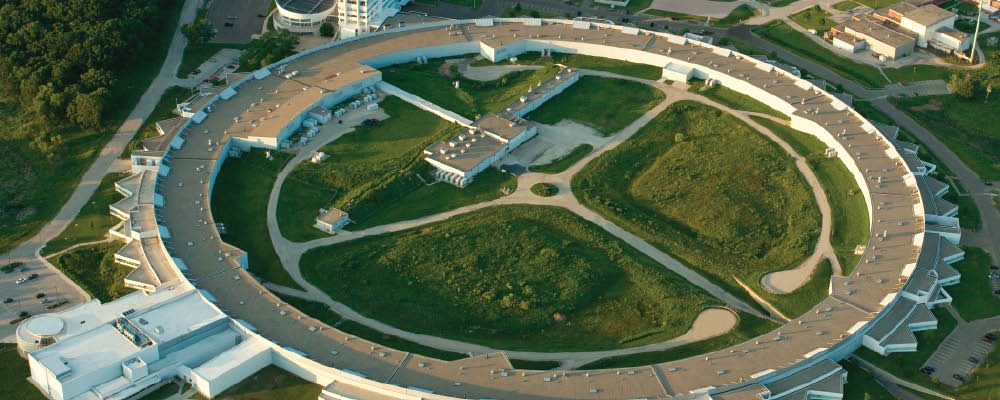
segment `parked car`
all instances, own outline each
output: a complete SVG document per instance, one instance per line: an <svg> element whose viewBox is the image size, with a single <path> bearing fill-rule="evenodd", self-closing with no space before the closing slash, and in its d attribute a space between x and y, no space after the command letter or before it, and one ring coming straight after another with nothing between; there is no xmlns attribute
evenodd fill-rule
<svg viewBox="0 0 1000 400"><path fill-rule="evenodd" d="M225 22L224 25L224 27L231 27L235 25L231 22Z"/></svg>
<svg viewBox="0 0 1000 400"><path fill-rule="evenodd" d="M994 294L996 295L1000 295L1000 289L996 289L998 290L994 290Z"/></svg>
<svg viewBox="0 0 1000 400"><path fill-rule="evenodd" d="M974 364L978 364L980 361L979 359L973 356L968 358L968 361Z"/></svg>
<svg viewBox="0 0 1000 400"><path fill-rule="evenodd" d="M19 285L27 281L27 280L28 279L23 277L16 280L15 283Z"/></svg>
<svg viewBox="0 0 1000 400"><path fill-rule="evenodd" d="M992 344L995 340L995 337L989 334L985 335L980 339L984 342Z"/></svg>
<svg viewBox="0 0 1000 400"><path fill-rule="evenodd" d="M1000 273L989 273L987 278L994 279L1000 278Z"/></svg>
<svg viewBox="0 0 1000 400"><path fill-rule="evenodd" d="M39 293L37 294L36 295L36 299L40 299L45 297L46 295L43 293Z"/></svg>
<svg viewBox="0 0 1000 400"><path fill-rule="evenodd" d="M32 280L37 278L40 276L36 273L32 273L28 278L30 280Z"/></svg>
<svg viewBox="0 0 1000 400"><path fill-rule="evenodd" d="M984 338L988 338L990 340L996 340L997 338L995 334L989 333L984 335Z"/></svg>
<svg viewBox="0 0 1000 400"><path fill-rule="evenodd" d="M991 270L1000 270L1000 266L995 265L991 265L989 268Z"/></svg>
<svg viewBox="0 0 1000 400"><path fill-rule="evenodd" d="M966 379L962 376L958 374L954 374L953 377L955 379L961 382L964 382L965 380Z"/></svg>
<svg viewBox="0 0 1000 400"><path fill-rule="evenodd" d="M930 375L935 372L935 368L933 367L928 366L920 369L921 372L927 375Z"/></svg>
<svg viewBox="0 0 1000 400"><path fill-rule="evenodd" d="M380 121L378 119L372 118L371 119L367 119L362 122L362 126L369 127L377 125Z"/></svg>
<svg viewBox="0 0 1000 400"><path fill-rule="evenodd" d="M13 302L14 300L11 298L7 298L4 300L4 304L8 304Z"/></svg>

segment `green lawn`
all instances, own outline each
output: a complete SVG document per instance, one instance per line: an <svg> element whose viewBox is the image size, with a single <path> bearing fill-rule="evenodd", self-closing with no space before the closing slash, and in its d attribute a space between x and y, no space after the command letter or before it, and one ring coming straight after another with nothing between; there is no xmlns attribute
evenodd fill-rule
<svg viewBox="0 0 1000 400"><path fill-rule="evenodd" d="M1000 125L1000 115L997 111L997 103L985 104L980 100L965 100L953 95L899 98L892 98L890 102L925 127L954 152L970 168L983 179L1000 180L1000 130L995 128Z"/></svg>
<svg viewBox="0 0 1000 400"><path fill-rule="evenodd" d="M497 199L503 196L505 191L512 193L517 187L517 177L508 173L503 173L493 167L488 169L476 175L473 182L464 188L460 188L445 182L439 182L428 186L422 185L385 206L370 218L358 223L348 226L349 230L354 231L395 222L410 220L451 210L469 205L481 203Z"/></svg>
<svg viewBox="0 0 1000 400"><path fill-rule="evenodd" d="M84 173L106 143L132 110L157 74L165 58L182 6L182 2L173 2L161 16L162 26L150 26L155 33L142 49L138 49L136 59L147 61L131 63L132 67L124 70L111 88L101 126L95 129L83 129L75 125L35 116L22 108L21 101L0 95L0 153L6 154L0 162L0 204L5 204L0 213L0 253L4 253L35 234L52 218L69 198ZM52 157L47 157L29 144L33 138L61 136L63 144Z"/></svg>
<svg viewBox="0 0 1000 400"><path fill-rule="evenodd" d="M784 47L794 53L826 67L839 75L852 80L863 86L871 88L882 88L888 83L875 67L869 65L857 63L836 54L822 47L781 20L775 20L762 26L755 31L761 37Z"/></svg>
<svg viewBox="0 0 1000 400"><path fill-rule="evenodd" d="M282 294L276 291L272 292L277 296L284 302L304 313L332 327L338 324L343 320L341 316L332 310L325 304L320 302L309 300L294 296Z"/></svg>
<svg viewBox="0 0 1000 400"><path fill-rule="evenodd" d="M948 81L954 72L951 68L942 66L922 65L893 68L883 68L883 72L894 82L909 82L938 79ZM925 96L920 98L926 99Z"/></svg>
<svg viewBox="0 0 1000 400"><path fill-rule="evenodd" d="M829 18L832 16L818 5L806 9L790 16L791 19L805 29L815 29L820 36L825 32L830 30L835 24L835 22Z"/></svg>
<svg viewBox="0 0 1000 400"><path fill-rule="evenodd" d="M357 126L354 130L320 149L331 157L320 164L305 162L297 165L282 186L277 207L277 219L283 235L291 241L304 241L327 236L323 232L313 227L319 208L335 207L348 212L352 221L363 224L372 218L379 218L384 210L398 218L409 219L418 216L413 210L391 209L395 205L406 208L406 203L399 203L410 196L456 193L435 183L429 190L417 174L430 182L430 165L424 161L423 149L435 142L446 139L460 131L460 127L395 97L389 97L381 102L381 108L391 117L372 127ZM475 191L454 199L438 199L436 203L423 205L424 209L443 211L445 207L499 197L499 186L507 184L502 177L484 176L483 184ZM348 229L357 228L349 224ZM499 183L496 187L489 183Z"/></svg>
<svg viewBox="0 0 1000 400"><path fill-rule="evenodd" d="M29 366L27 360L22 358L18 355L16 345L11 343L0 343L0 398L24 400L42 400L46 399L37 388L26 380L30 375Z"/></svg>
<svg viewBox="0 0 1000 400"><path fill-rule="evenodd" d="M902 379L929 387L934 387L929 377L919 371L923 364L934 352L948 335L957 325L957 321L944 308L937 308L931 311L938 320L938 329L913 332L918 342L917 351L913 352L900 352L882 356L866 348L862 347L856 351L855 355L882 369L887 371Z"/></svg>
<svg viewBox="0 0 1000 400"><path fill-rule="evenodd" d="M743 4L734 9L725 17L721 19L713 19L711 22L712 25L718 27L730 27L738 24L754 16L759 14L759 11L749 5ZM646 14L663 17L669 17L677 19L698 22L704 22L709 18L702 16L686 14L656 9L651 9L644 12Z"/></svg>
<svg viewBox="0 0 1000 400"><path fill-rule="evenodd" d="M699 289L600 228L561 208L522 205L492 207L400 232L368 237L308 251L300 261L304 276L334 298L371 317L409 331L473 342L504 349L534 351L576 351L630 347L659 342L685 333L701 310L720 303Z"/></svg>
<svg viewBox="0 0 1000 400"><path fill-rule="evenodd" d="M527 52L517 56L517 63L512 63L508 60L497 63L497 65L550 65L558 63L571 68L587 69L614 73L643 79L656 80L662 78L662 67L608 58L583 55L578 54L554 53L547 57L541 57L541 52ZM484 59L472 63L471 66L485 66L494 65L488 60Z"/></svg>
<svg viewBox="0 0 1000 400"><path fill-rule="evenodd" d="M174 113L177 104L186 100L196 92L190 89L178 86L171 86L165 90L158 103L148 117L143 123L135 136L130 142L120 157L124 159L130 158L132 151L142 149L141 141L150 138L160 135L156 128L155 123L164 120L180 116Z"/></svg>
<svg viewBox="0 0 1000 400"><path fill-rule="evenodd" d="M971 196L959 194L960 182L955 177L957 186L947 181L944 183L949 183L950 187L949 191L942 198L958 206L959 208L958 216L961 228L976 231L982 228L982 221L980 212ZM968 194L968 192L963 188L960 193Z"/></svg>
<svg viewBox="0 0 1000 400"><path fill-rule="evenodd" d="M964 260L951 265L962 274L960 283L952 286L948 286L944 289L954 298L952 303L954 307L965 320L970 321L991 317L1000 314L1000 299L993 295L990 280L985 277L990 272L988 267L993 264L988 253L979 247L961 246L966 253Z"/></svg>
<svg viewBox="0 0 1000 400"><path fill-rule="evenodd" d="M831 230L831 243L845 275L849 275L861 258L854 253L855 246L868 243L870 233L868 207L852 174L839 158L826 158L823 154L827 146L814 136L805 133L763 118L751 117L757 122L766 127L793 147L799 155L805 157L815 175L819 179L831 208L832 225Z"/></svg>
<svg viewBox="0 0 1000 400"><path fill-rule="evenodd" d="M123 197L115 191L115 183L129 175L125 173L113 173L105 176L95 192L82 208L77 216L64 231L55 238L49 241L40 253L45 256L58 252L78 243L91 242L105 239L108 229L121 220L110 215L109 206Z"/></svg>
<svg viewBox="0 0 1000 400"><path fill-rule="evenodd" d="M178 78L184 79L203 63L211 58L222 49L242 49L246 44L234 43L205 43L198 45L189 45L184 49L182 61L175 76Z"/></svg>
<svg viewBox="0 0 1000 400"><path fill-rule="evenodd" d="M546 164L540 165L534 165L530 167L531 172L536 172L540 173L553 174L561 173L575 164L591 152L593 151L593 146L589 144L584 144L574 147L569 153Z"/></svg>
<svg viewBox="0 0 1000 400"><path fill-rule="evenodd" d="M546 124L554 124L568 118L592 127L606 137L618 132L647 112L665 99L665 94L660 90L636 81L595 76L582 76L580 80L524 117L527 119Z"/></svg>
<svg viewBox="0 0 1000 400"><path fill-rule="evenodd" d="M841 366L848 372L848 381L844 386L844 399L871 400L896 400L897 398L893 396L883 387L876 381L874 375L858 366L852 359L848 358L840 361Z"/></svg>
<svg viewBox="0 0 1000 400"><path fill-rule="evenodd" d="M410 352L429 357L441 360L449 361L461 359L469 357L465 354L442 350L426 346L400 338L396 336L385 334L352 321L346 320L337 325L337 329L349 334L355 335L383 346L386 346L401 351Z"/></svg>
<svg viewBox="0 0 1000 400"><path fill-rule="evenodd" d="M781 296L764 290L757 293L786 316L790 318L796 318L804 314L817 304L829 296L828 291L833 271L831 262L827 259L823 259L815 268L809 280L799 288L792 292Z"/></svg>
<svg viewBox="0 0 1000 400"><path fill-rule="evenodd" d="M216 397L220 399L233 400L281 400L318 398L323 389L322 385L311 383L300 378L274 365L270 365L263 368L249 377L227 389Z"/></svg>
<svg viewBox="0 0 1000 400"><path fill-rule="evenodd" d="M666 350L641 353L630 355L605 358L582 366L577 369L585 370L635 367L684 359L734 346L771 331L780 327L777 323L745 313L739 312L739 323L727 334L704 340L683 345Z"/></svg>
<svg viewBox="0 0 1000 400"><path fill-rule="evenodd" d="M705 80L692 80L688 91L699 94L733 109L760 113L769 115L786 120L790 120L789 116L779 111L772 108L752 97L720 85L709 88L705 87Z"/></svg>
<svg viewBox="0 0 1000 400"><path fill-rule="evenodd" d="M778 146L734 117L719 110L693 101L682 101L671 105L629 140L588 163L572 180L573 191L581 203L705 275L734 294L756 304L733 278L738 278L760 293L759 279L767 273L795 267L811 253L819 233L820 217L811 191L789 155Z"/></svg>
<svg viewBox="0 0 1000 400"><path fill-rule="evenodd" d="M383 80L408 92L413 93L430 102L470 119L475 119L477 115L500 111L539 83L553 78L560 69L556 66L551 66L531 71L514 71L496 80L483 82L464 78L457 71L457 67L446 71L452 76L447 76L442 73L444 59L432 59L426 64L411 63L382 68ZM456 81L460 81L460 89L456 89L452 84Z"/></svg>
<svg viewBox="0 0 1000 400"><path fill-rule="evenodd" d="M134 290L124 286L124 278L134 270L129 267L115 263L113 254L122 248L124 243L117 241L81 247L52 258L48 260L94 298L98 299L103 303L109 302L132 292Z"/></svg>
<svg viewBox="0 0 1000 400"><path fill-rule="evenodd" d="M228 243L247 251L249 271L265 281L297 289L301 289L283 267L274 248L268 231L266 217L268 200L278 173L292 157L291 153L271 152L274 160L266 160L263 149L255 149L239 158L228 158L223 165L214 185L211 201L212 212L216 222L224 223L227 233L220 237Z"/></svg>
<svg viewBox="0 0 1000 400"><path fill-rule="evenodd" d="M840 11L847 11L855 8L860 6L860 4L852 0L842 1L837 3L833 5L833 8Z"/></svg>
<svg viewBox="0 0 1000 400"><path fill-rule="evenodd" d="M511 364L514 368L518 369L535 370L550 370L556 368L560 365L560 362L554 361L536 361L524 360L510 359Z"/></svg>

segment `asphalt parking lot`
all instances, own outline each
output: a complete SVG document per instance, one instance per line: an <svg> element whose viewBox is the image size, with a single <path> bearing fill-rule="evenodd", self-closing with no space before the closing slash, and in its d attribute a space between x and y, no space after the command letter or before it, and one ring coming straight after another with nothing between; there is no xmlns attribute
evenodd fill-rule
<svg viewBox="0 0 1000 400"><path fill-rule="evenodd" d="M215 43L246 43L250 41L253 35L260 33L263 26L266 21L270 0L210 0L206 17L213 23L217 30L216 36L211 41ZM225 26L229 23L233 26Z"/></svg>
<svg viewBox="0 0 1000 400"><path fill-rule="evenodd" d="M65 285L56 274L36 263L27 263L21 272L0 273L0 303L0 320L0 325L5 325L9 321L18 317L22 310L34 315L53 311L46 307L66 301L72 302L82 300L68 294L63 290L59 290ZM27 280L20 284L15 283L19 278L27 278L33 274L38 274L37 278ZM45 293L44 297L40 299L36 297L40 293ZM8 298L12 300L9 304L5 302Z"/></svg>
<svg viewBox="0 0 1000 400"><path fill-rule="evenodd" d="M960 386L963 382L954 378L955 374L967 379L993 348L994 344L982 340L983 335L993 330L989 319L961 325L947 337L937 350L922 367L931 367L936 370L929 375L942 383L954 387Z"/></svg>

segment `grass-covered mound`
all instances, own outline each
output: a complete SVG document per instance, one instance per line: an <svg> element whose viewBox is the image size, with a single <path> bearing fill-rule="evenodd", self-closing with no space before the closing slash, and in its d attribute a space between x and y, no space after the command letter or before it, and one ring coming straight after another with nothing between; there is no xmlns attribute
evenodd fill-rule
<svg viewBox="0 0 1000 400"><path fill-rule="evenodd" d="M527 119L547 124L555 124L564 119L571 119L593 127L606 136L616 133L640 117L665 99L665 95L662 91L640 82L595 76L583 76L574 84L527 115Z"/></svg>
<svg viewBox="0 0 1000 400"><path fill-rule="evenodd" d="M556 185L549 183L536 183L529 189L532 193L538 196L545 197L549 197L553 196L558 193L559 189Z"/></svg>
<svg viewBox="0 0 1000 400"><path fill-rule="evenodd" d="M344 302L363 314L406 330L468 341L504 349L538 351L575 351L631 347L665 340L685 333L702 309L720 302L606 232L561 208L534 206L504 206L489 208L401 232L370 237L311 250L304 255L300 264L305 277L338 301Z"/></svg>
<svg viewBox="0 0 1000 400"><path fill-rule="evenodd" d="M433 180L431 173L432 167L424 160L423 149L436 141L444 140L457 133L462 128L426 111L421 110L396 97L388 97L379 104L390 117L371 127L362 126L319 149L331 156L320 164L305 162L295 167L282 186L277 207L277 217L283 236L293 241L305 241L326 235L312 226L320 208L335 207L348 212L352 221L365 226L371 220L377 220L381 223L410 219L496 198L502 196L501 186L516 187L516 183L510 176L496 172L485 172L465 189L449 188L443 183L425 186ZM346 229L355 229L359 226L350 224Z"/></svg>
<svg viewBox="0 0 1000 400"><path fill-rule="evenodd" d="M439 106L473 120L478 115L493 112L499 112L540 83L555 77L560 68L554 65L531 71L515 71L493 81L480 81L463 78L455 65L445 66L445 59L431 59L425 64L411 63L388 67L381 69L383 80ZM453 85L456 80L461 84L457 90Z"/></svg>
<svg viewBox="0 0 1000 400"><path fill-rule="evenodd" d="M573 192L583 204L703 273L749 303L754 301L736 284L735 277L757 290L760 277L767 273L795 267L811 253L819 233L820 217L810 189L790 158L780 147L732 116L714 108L690 101L681 101L670 106L626 142L592 161L573 178Z"/></svg>

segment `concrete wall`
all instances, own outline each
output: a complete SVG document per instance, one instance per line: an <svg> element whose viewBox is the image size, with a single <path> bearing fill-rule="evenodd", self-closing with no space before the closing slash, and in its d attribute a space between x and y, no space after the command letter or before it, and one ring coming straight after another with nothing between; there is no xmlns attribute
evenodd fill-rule
<svg viewBox="0 0 1000 400"><path fill-rule="evenodd" d="M393 85L383 81L376 83L377 88L389 95L393 95L419 108L432 113L448 121L466 126L471 125L473 121L451 111L445 109L414 94L405 91Z"/></svg>

